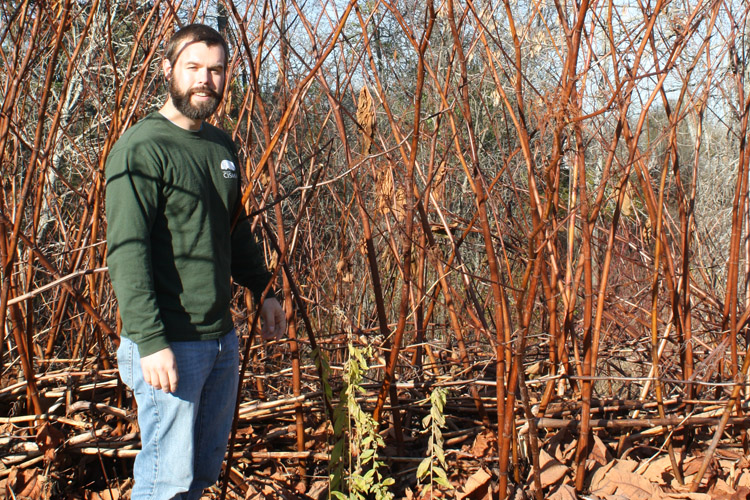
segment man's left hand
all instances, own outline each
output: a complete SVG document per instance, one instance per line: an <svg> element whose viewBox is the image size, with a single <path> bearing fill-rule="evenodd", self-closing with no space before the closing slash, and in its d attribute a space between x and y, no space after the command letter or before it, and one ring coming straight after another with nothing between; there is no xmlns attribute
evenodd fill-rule
<svg viewBox="0 0 750 500"><path fill-rule="evenodd" d="M260 313L262 322L261 335L264 340L278 340L282 338L286 329L286 322L285 313L281 305L275 297L266 297L262 304Z"/></svg>

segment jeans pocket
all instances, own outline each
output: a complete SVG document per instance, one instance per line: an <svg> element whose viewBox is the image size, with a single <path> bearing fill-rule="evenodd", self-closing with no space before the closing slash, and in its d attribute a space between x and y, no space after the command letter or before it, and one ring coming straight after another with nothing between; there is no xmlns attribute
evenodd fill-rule
<svg viewBox="0 0 750 500"><path fill-rule="evenodd" d="M133 352L134 344L127 339L121 337L121 342L117 352L118 369L122 382L132 390L133 388Z"/></svg>

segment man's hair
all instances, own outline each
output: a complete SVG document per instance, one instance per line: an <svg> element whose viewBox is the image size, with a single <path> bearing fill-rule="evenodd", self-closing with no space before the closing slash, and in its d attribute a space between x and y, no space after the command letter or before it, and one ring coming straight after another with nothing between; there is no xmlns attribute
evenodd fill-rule
<svg viewBox="0 0 750 500"><path fill-rule="evenodd" d="M202 42L209 46L214 46L219 45L223 48L225 57L225 69L228 64L229 58L229 50L226 40L215 30L207 25L195 23L185 26L175 33L169 41L166 48L165 56L173 68L180 54L188 42L189 43Z"/></svg>

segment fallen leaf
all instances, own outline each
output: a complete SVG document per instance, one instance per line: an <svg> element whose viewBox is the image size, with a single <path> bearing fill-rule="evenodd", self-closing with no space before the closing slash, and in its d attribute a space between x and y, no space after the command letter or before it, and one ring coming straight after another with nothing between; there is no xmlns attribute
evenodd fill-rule
<svg viewBox="0 0 750 500"><path fill-rule="evenodd" d="M38 469L28 469L20 470L14 467L12 468L6 483L6 493L9 498L15 498L19 499L23 498L36 499L42 498L42 486L43 482L39 475Z"/></svg>
<svg viewBox="0 0 750 500"><path fill-rule="evenodd" d="M237 431L237 435L244 436L249 438L255 435L255 431L253 427L254 426L246 426L248 427L239 428Z"/></svg>
<svg viewBox="0 0 750 500"><path fill-rule="evenodd" d="M577 439L573 439L568 445L564 447L562 451L563 455L562 463L570 463L572 460L577 450Z"/></svg>
<svg viewBox="0 0 750 500"><path fill-rule="evenodd" d="M566 474L569 470L567 466L563 465L543 450L540 450L540 476L542 488L546 488L551 485L558 483Z"/></svg>
<svg viewBox="0 0 750 500"><path fill-rule="evenodd" d="M608 448L600 438L594 433L594 444L590 453L589 458L602 465L605 465L610 462L613 458Z"/></svg>
<svg viewBox="0 0 750 500"><path fill-rule="evenodd" d="M114 487L110 489L105 489L101 491L97 492L88 492L87 499L90 500L118 500L120 497L120 492L118 488Z"/></svg>
<svg viewBox="0 0 750 500"><path fill-rule="evenodd" d="M577 496L574 488L569 485L562 485L548 497L548 500L577 500Z"/></svg>
<svg viewBox="0 0 750 500"><path fill-rule="evenodd" d="M735 468L738 461L737 459L718 458L718 463L721 468L726 470Z"/></svg>
<svg viewBox="0 0 750 500"><path fill-rule="evenodd" d="M598 496L606 498L609 495L622 495L631 500L650 500L662 497L662 491L660 488L641 476L632 472L638 464L628 460L622 460L606 473L597 484L598 488L595 491L592 485L592 493Z"/></svg>
<svg viewBox="0 0 750 500"><path fill-rule="evenodd" d="M550 454L556 458L560 462L565 462L565 459L563 451L565 445L569 444L570 437L569 432L565 429L561 429L550 438L548 444L547 448Z"/></svg>
<svg viewBox="0 0 750 500"><path fill-rule="evenodd" d="M585 470L589 473L597 469L602 467L602 464L588 457L585 461Z"/></svg>
<svg viewBox="0 0 750 500"><path fill-rule="evenodd" d="M547 464L551 462L556 463L560 463L555 457L551 456L548 452L543 449L540 449L539 458L539 464L541 468L544 468Z"/></svg>
<svg viewBox="0 0 750 500"><path fill-rule="evenodd" d="M472 446L471 452L474 457L479 458L485 457L493 450L496 445L496 440L493 434L487 431L477 435Z"/></svg>
<svg viewBox="0 0 750 500"><path fill-rule="evenodd" d="M737 461L744 457L742 453L729 449L719 449L717 451L717 455L721 461L721 459L728 459L732 461Z"/></svg>
<svg viewBox="0 0 750 500"><path fill-rule="evenodd" d="M750 499L750 488L743 486L737 489L737 490L732 496L730 500L746 500Z"/></svg>
<svg viewBox="0 0 750 500"><path fill-rule="evenodd" d="M54 461L57 455L57 449L63 445L65 437L62 432L48 422L44 422L38 431L35 439L41 450L44 454L45 460L50 461Z"/></svg>
<svg viewBox="0 0 750 500"><path fill-rule="evenodd" d="M686 460L683 469L683 476L689 476L694 475L698 473L705 459L705 456L696 456ZM707 477L711 477L715 475L717 471L718 463L717 459L714 456L711 460L704 476L704 481Z"/></svg>
<svg viewBox="0 0 750 500"><path fill-rule="evenodd" d="M306 492L306 485L305 481L298 481L294 486L294 491L300 495L304 495Z"/></svg>
<svg viewBox="0 0 750 500"><path fill-rule="evenodd" d="M637 472L646 479L654 483L662 485L667 485L673 476L671 473L671 461L669 456L665 455L651 461L647 464L639 466ZM664 476L668 476L667 480Z"/></svg>
<svg viewBox="0 0 750 500"><path fill-rule="evenodd" d="M726 498L727 500L735 493L735 489L730 486L727 482L720 478L718 478L712 485L709 492L713 498L720 499Z"/></svg>
<svg viewBox="0 0 750 500"><path fill-rule="evenodd" d="M329 480L320 480L313 482L310 486L307 496L316 500L321 500L328 497L328 492Z"/></svg>
<svg viewBox="0 0 750 500"><path fill-rule="evenodd" d="M532 378L540 374L544 365L542 361L538 361L534 363L525 368L525 372L528 378Z"/></svg>
<svg viewBox="0 0 750 500"><path fill-rule="evenodd" d="M253 500L260 497L260 493L259 492L255 487L254 485L250 484L249 483L248 488L248 489L245 494L245 500Z"/></svg>
<svg viewBox="0 0 750 500"><path fill-rule="evenodd" d="M688 462L691 462L685 467L683 472L684 484L680 485L675 478L670 484L670 485L674 490L680 492L689 491L694 480L699 470L704 457L696 457ZM703 488L707 487L712 481L717 472L716 468L715 461L712 461L707 469L700 482L700 487Z"/></svg>
<svg viewBox="0 0 750 500"><path fill-rule="evenodd" d="M704 457L693 457L686 460L683 469L683 475L687 476L696 474L699 470L702 464Z"/></svg>
<svg viewBox="0 0 750 500"><path fill-rule="evenodd" d="M466 483L457 494L457 500L469 499L478 500L483 499L489 489L491 476L487 471L481 468L469 477Z"/></svg>
<svg viewBox="0 0 750 500"><path fill-rule="evenodd" d="M592 478L590 488L593 491L600 489L606 477L606 474L615 466L615 460L603 466L595 472Z"/></svg>
<svg viewBox="0 0 750 500"><path fill-rule="evenodd" d="M745 487L746 488L750 488L750 471L745 470L740 473L737 480L736 485L737 489Z"/></svg>
<svg viewBox="0 0 750 500"><path fill-rule="evenodd" d="M432 500L438 498L443 498L442 492L438 489L433 488L429 485L420 493L419 500Z"/></svg>
<svg viewBox="0 0 750 500"><path fill-rule="evenodd" d="M622 460L616 460L615 468L621 471L626 472L634 472L638 466L638 462L628 459Z"/></svg>
<svg viewBox="0 0 750 500"><path fill-rule="evenodd" d="M275 494L275 489L270 485L264 485L262 489L261 493L267 497L269 497Z"/></svg>

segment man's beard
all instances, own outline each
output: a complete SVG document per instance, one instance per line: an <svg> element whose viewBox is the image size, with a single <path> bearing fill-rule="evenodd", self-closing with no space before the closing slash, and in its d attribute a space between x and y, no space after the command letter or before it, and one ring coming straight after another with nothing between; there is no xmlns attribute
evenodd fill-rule
<svg viewBox="0 0 750 500"><path fill-rule="evenodd" d="M169 94L174 105L177 110L186 117L193 120L204 120L213 114L218 107L221 100L221 94L218 94L209 88L203 87L191 89L184 92L176 86L174 78L169 80ZM211 98L208 100L195 105L191 103L191 95L200 92L209 94Z"/></svg>

